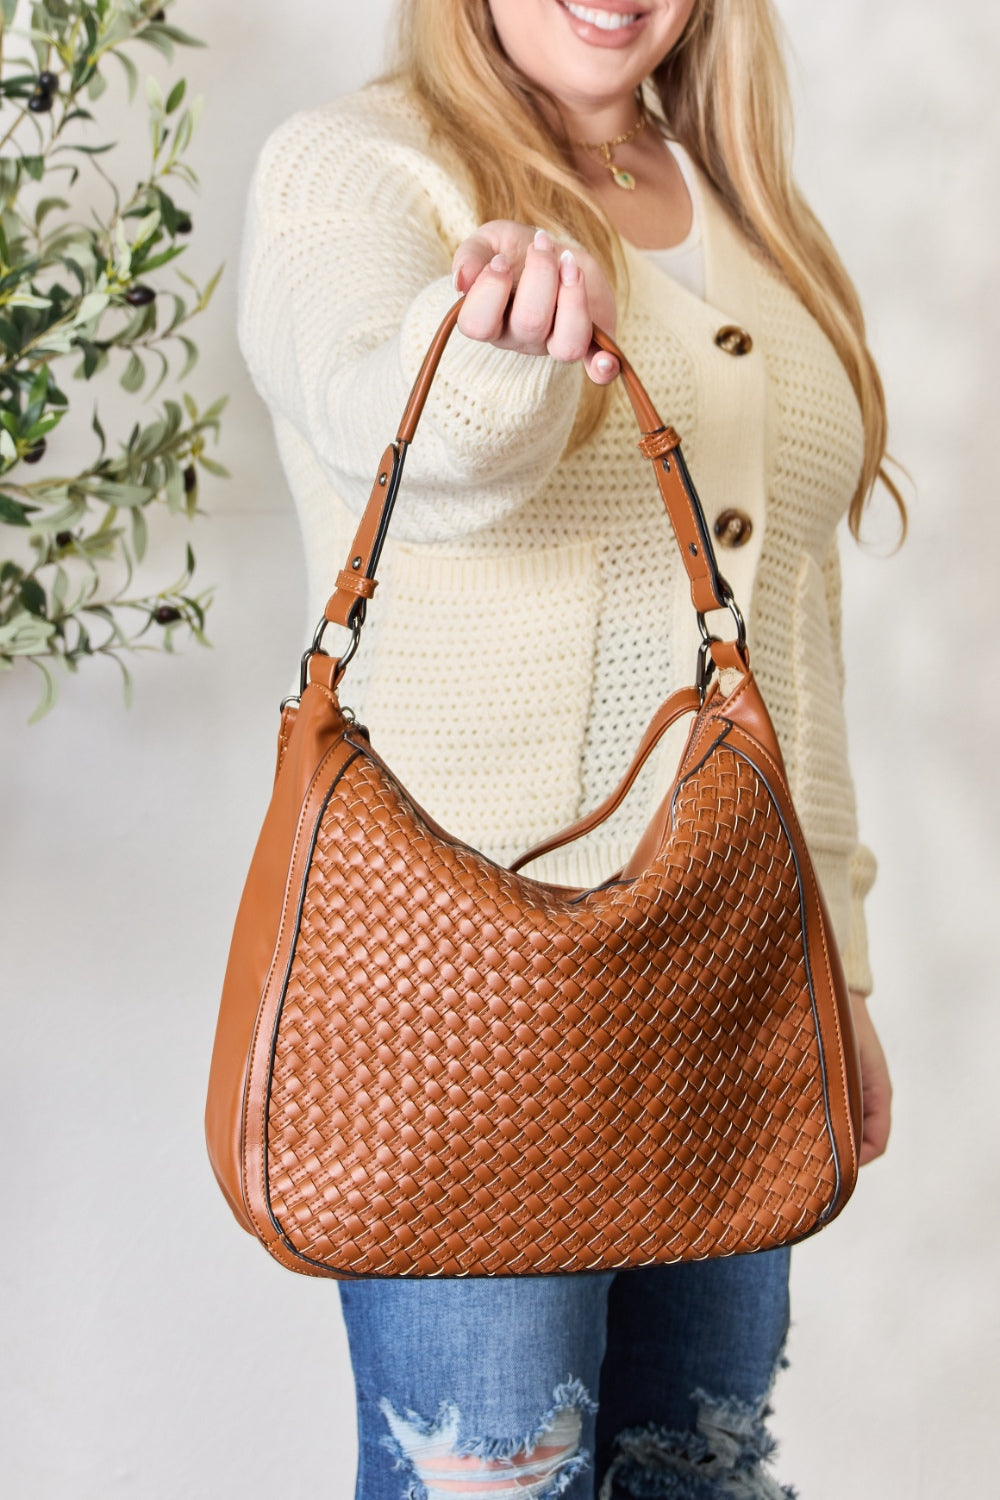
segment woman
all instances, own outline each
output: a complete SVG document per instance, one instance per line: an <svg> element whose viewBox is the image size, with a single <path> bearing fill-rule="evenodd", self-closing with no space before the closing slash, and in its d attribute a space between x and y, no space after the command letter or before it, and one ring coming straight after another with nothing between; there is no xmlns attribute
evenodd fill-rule
<svg viewBox="0 0 1000 1500"><path fill-rule="evenodd" d="M395 71L354 96L292 118L265 146L251 196L241 302L241 345L271 415L306 537L313 616L319 615L428 340L458 288L465 302L409 458L376 603L346 691L406 787L451 830L503 862L593 805L618 779L653 711L670 688L691 680L697 641L666 518L635 448L630 416L607 390L618 368L590 339L593 322L616 333L664 417L679 429L736 597L750 607L750 645L844 955L862 1047L865 1100L863 1163L883 1151L888 1133L889 1077L864 1001L869 988L862 906L875 863L858 841L841 706L836 525L848 509L854 531L884 457L885 407L851 282L789 180L783 77L768 0L412 0L403 6ZM614 1274L516 1280L342 1283L357 1388L360 1437L359 1500L659 1496L689 1500L784 1495L767 1471L766 1403L787 1327L787 1251ZM538 877L579 887L599 883L628 858L673 768L667 747L614 818L586 839L537 863Z"/></svg>

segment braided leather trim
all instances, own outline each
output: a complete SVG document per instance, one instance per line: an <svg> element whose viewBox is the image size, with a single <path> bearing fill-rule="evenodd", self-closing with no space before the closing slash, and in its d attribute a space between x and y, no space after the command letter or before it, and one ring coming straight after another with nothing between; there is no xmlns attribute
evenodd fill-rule
<svg viewBox="0 0 1000 1500"><path fill-rule="evenodd" d="M367 751L341 769L314 826L307 879L299 896L294 943L273 1034L265 1106L265 1195L270 1218L294 1263L337 1275L479 1275L590 1270L770 1247L804 1237L832 1213L841 1172L830 1123L811 968L804 946L801 873L784 821L761 771L721 736L678 785L669 837L641 876L575 901L497 867L437 834ZM615 972L594 971L594 955L607 929L616 934ZM431 972L446 985L436 1008ZM734 826L719 830L720 806Z"/></svg>
<svg viewBox="0 0 1000 1500"><path fill-rule="evenodd" d="M679 435L674 428L667 426L651 433L645 434L639 440L637 445L644 458L655 459L679 446L681 440Z"/></svg>

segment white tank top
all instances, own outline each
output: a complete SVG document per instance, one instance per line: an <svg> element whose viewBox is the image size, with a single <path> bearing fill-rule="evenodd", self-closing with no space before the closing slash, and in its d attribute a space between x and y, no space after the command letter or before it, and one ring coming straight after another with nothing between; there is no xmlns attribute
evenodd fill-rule
<svg viewBox="0 0 1000 1500"><path fill-rule="evenodd" d="M646 256L663 271L701 300L705 298L705 262L698 194L698 187L693 165L687 153L678 143L668 140L667 144L682 172L692 205L692 221L690 229L683 241L673 247L645 250Z"/></svg>

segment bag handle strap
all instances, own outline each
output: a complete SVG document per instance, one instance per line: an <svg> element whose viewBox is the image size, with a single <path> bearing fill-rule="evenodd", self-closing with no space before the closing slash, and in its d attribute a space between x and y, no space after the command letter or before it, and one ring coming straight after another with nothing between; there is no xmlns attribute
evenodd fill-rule
<svg viewBox="0 0 1000 1500"><path fill-rule="evenodd" d="M595 326L594 342L619 360L621 373L641 434L639 450L652 461L657 484L671 521L690 584L692 602L700 617L711 610L725 608L733 610L743 643L742 625L729 585L720 574L704 513L679 446L681 440L673 428L663 424L635 371L611 337ZM395 441L384 450L372 491L344 568L337 576L336 587L327 604L311 649L318 650L326 622L351 628L355 639L339 662L342 668L354 653L367 606L376 588L375 576L400 483L406 451L413 438L444 349L457 321L462 304L461 297L448 311L433 337L406 404ZM702 618L702 637L710 640Z"/></svg>
<svg viewBox="0 0 1000 1500"><path fill-rule="evenodd" d="M515 873L525 865L582 837L607 820L617 809L631 788L650 755L668 729L685 714L698 712L703 698L696 687L678 689L663 703L650 723L631 763L620 783L606 799L588 814L522 854L508 866Z"/></svg>

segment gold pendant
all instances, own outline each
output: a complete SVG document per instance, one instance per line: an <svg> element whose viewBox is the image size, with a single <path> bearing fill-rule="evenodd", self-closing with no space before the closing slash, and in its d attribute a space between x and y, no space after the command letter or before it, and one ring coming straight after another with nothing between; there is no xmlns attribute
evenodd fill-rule
<svg viewBox="0 0 1000 1500"><path fill-rule="evenodd" d="M636 185L635 177L628 171L619 167L612 167L612 176L617 186L625 190L634 190Z"/></svg>

